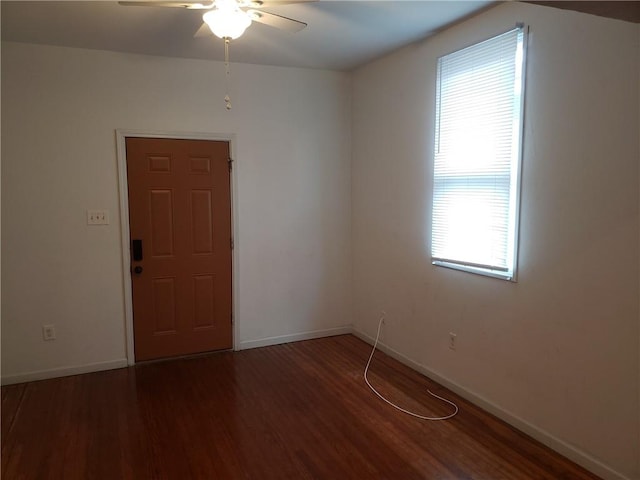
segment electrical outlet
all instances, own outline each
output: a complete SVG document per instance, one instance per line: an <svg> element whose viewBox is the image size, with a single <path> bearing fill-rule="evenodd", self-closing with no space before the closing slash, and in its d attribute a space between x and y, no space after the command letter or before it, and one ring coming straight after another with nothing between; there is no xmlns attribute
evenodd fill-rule
<svg viewBox="0 0 640 480"><path fill-rule="evenodd" d="M43 341L48 341L55 340L56 338L55 328L54 325L43 325L42 328Z"/></svg>
<svg viewBox="0 0 640 480"><path fill-rule="evenodd" d="M386 325L387 320L386 319L386 313L383 309L383 311L381 311L382 324L385 325Z"/></svg>
<svg viewBox="0 0 640 480"><path fill-rule="evenodd" d="M457 336L455 333L451 332L449 334L449 348L452 350L456 350L456 342Z"/></svg>

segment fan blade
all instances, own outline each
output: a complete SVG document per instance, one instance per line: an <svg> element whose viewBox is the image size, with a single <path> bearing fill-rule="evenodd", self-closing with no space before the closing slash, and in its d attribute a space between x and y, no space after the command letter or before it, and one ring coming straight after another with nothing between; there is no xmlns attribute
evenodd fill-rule
<svg viewBox="0 0 640 480"><path fill-rule="evenodd" d="M206 23L203 23L199 29L198 29L194 35L194 38L199 38L208 37L213 35L212 31Z"/></svg>
<svg viewBox="0 0 640 480"><path fill-rule="evenodd" d="M311 3L319 0L240 0L241 7L253 8L276 7L282 5L300 4L307 3Z"/></svg>
<svg viewBox="0 0 640 480"><path fill-rule="evenodd" d="M192 1L174 2L168 1L118 1L119 5L124 6L134 6L157 7L183 8L190 9L211 9L215 3L204 1L202 2Z"/></svg>
<svg viewBox="0 0 640 480"><path fill-rule="evenodd" d="M247 12L252 20L267 25L290 32L297 32L305 28L307 24L303 22L267 12L254 10L248 10Z"/></svg>

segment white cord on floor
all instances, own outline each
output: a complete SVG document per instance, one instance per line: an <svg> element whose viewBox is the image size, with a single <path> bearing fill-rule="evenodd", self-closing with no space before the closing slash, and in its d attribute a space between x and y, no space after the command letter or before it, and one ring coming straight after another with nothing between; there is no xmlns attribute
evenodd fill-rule
<svg viewBox="0 0 640 480"><path fill-rule="evenodd" d="M407 414L418 418L424 420L436 421L449 419L456 415L459 410L456 404L434 393L427 389L427 392L434 397L453 406L455 410L452 414L441 417L428 417L417 414L402 408L391 402L378 392L371 384L368 379L367 375L369 367L377 346L379 339L381 327L384 319L384 315L380 320L374 345L366 366L364 372L364 378L366 383L369 387L377 396L390 405L400 411Z"/></svg>

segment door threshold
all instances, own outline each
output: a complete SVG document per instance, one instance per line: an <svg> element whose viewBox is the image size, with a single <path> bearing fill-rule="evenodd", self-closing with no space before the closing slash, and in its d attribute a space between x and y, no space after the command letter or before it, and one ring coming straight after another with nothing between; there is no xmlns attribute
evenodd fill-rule
<svg viewBox="0 0 640 480"><path fill-rule="evenodd" d="M134 366L154 364L158 363L162 363L177 360L183 360L194 359L229 352L233 352L233 349L223 349L221 350L215 350L190 354L153 359L137 361Z"/></svg>

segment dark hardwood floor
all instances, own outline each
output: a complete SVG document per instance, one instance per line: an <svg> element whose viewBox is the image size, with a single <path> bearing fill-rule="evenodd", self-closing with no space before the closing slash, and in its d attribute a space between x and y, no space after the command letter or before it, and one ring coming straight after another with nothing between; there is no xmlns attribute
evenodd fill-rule
<svg viewBox="0 0 640 480"><path fill-rule="evenodd" d="M368 377L381 392L402 405L426 415L446 415L452 408L427 395L426 388L457 402L461 413L447 422L425 422L396 411L373 395L364 383L362 373L371 346L349 335L236 352L227 352L194 358L140 365L131 368L2 387L2 479L346 479L447 479L523 480L528 479L594 479L598 478L547 448L378 351Z"/></svg>

